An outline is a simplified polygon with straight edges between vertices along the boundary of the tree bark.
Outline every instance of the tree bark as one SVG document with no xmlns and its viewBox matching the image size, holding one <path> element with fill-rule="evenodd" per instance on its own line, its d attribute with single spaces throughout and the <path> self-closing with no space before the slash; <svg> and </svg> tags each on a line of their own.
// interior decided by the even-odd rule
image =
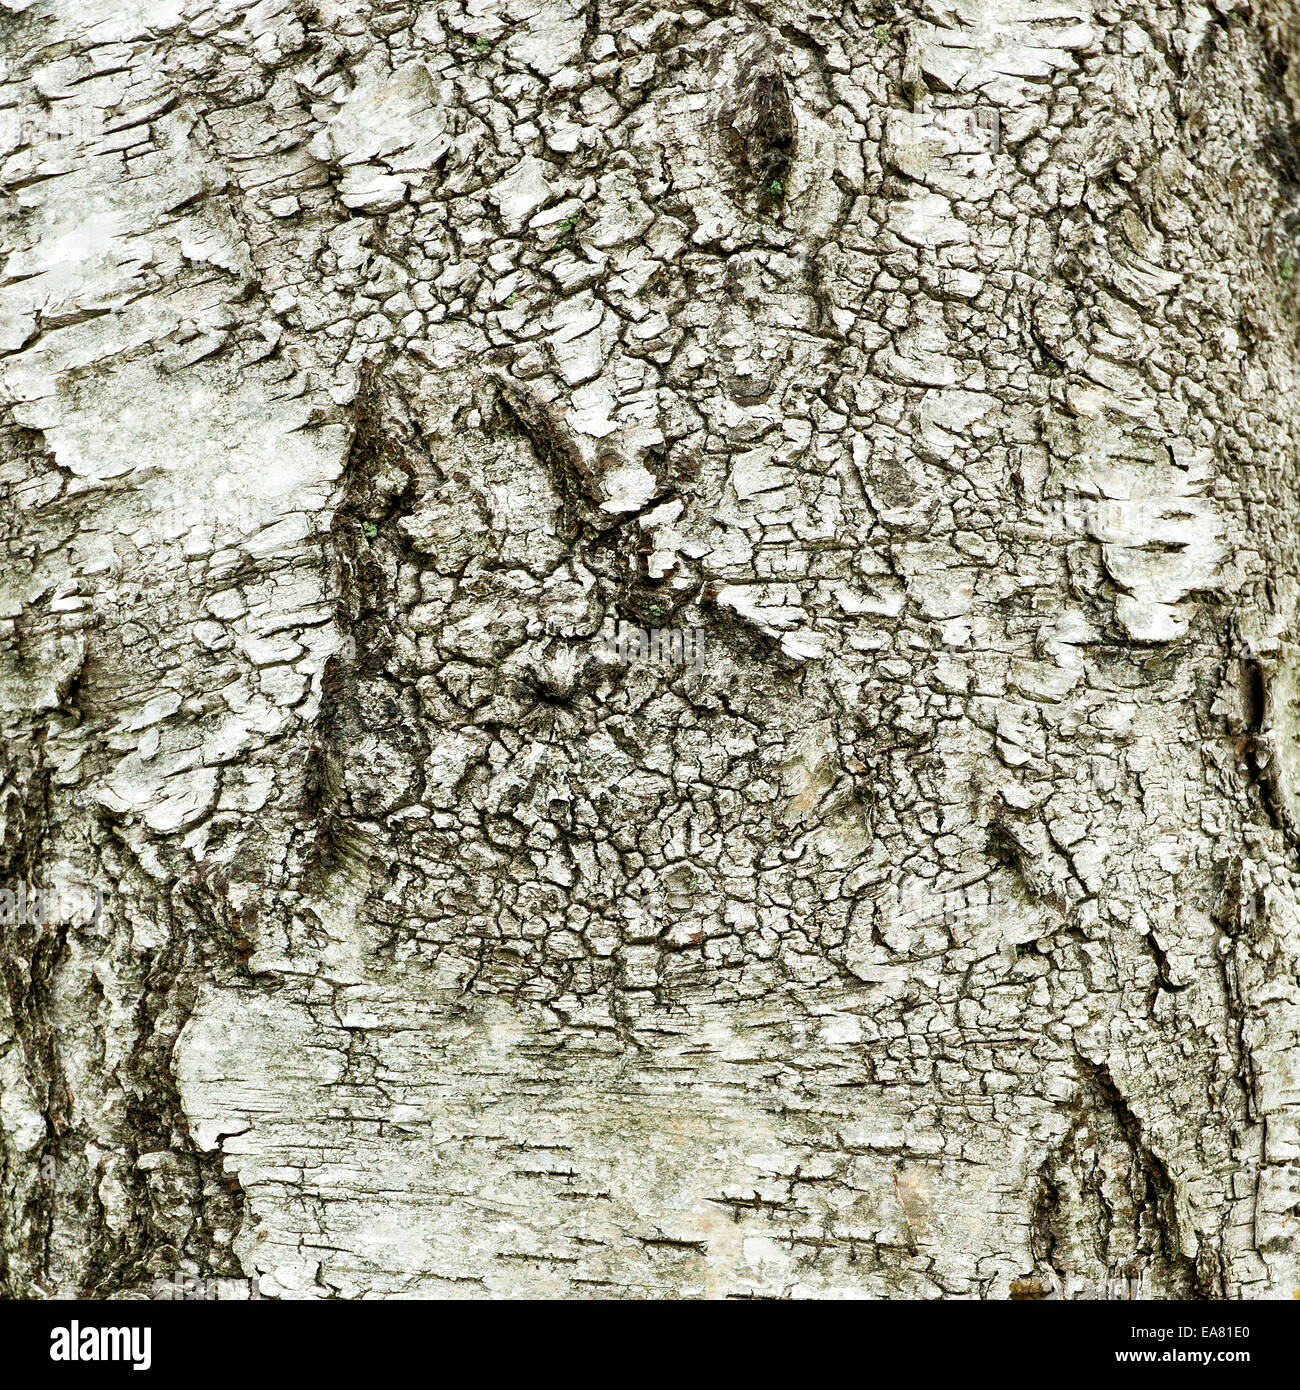
<svg viewBox="0 0 1300 1390">
<path fill-rule="evenodd" d="M 0 1287 L 8 1294 L 143 1295 L 178 1274 L 257 1280 L 269 1296 L 1030 1298 L 1130 1291 L 1143 1297 L 1290 1298 L 1300 1290 L 1300 549 L 1295 401 L 1300 240 L 1297 12 L 1290 3 L 953 0 L 850 6 L 366 0 L 0 0 L 4 198 L 0 821 L 4 987 L 0 994 Z"/>
</svg>

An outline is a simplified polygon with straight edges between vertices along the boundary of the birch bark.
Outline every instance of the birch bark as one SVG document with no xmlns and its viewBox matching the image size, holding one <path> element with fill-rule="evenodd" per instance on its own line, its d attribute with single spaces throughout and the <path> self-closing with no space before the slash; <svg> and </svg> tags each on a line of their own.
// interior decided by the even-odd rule
<svg viewBox="0 0 1300 1390">
<path fill-rule="evenodd" d="M 1300 923 L 1296 338 L 1300 221 L 1296 7 L 1288 3 L 951 0 L 872 5 L 353 0 L 0 0 L 3 236 L 0 486 L 0 871 L 6 888 L 0 1026 L 0 1284 L 8 1294 L 130 1295 L 179 1276 L 258 1279 L 271 1296 L 1034 1297 L 1125 1288 L 1147 1297 L 1289 1298 L 1300 1289 Z M 102 911 L 35 913 L 28 889 Z"/>
</svg>

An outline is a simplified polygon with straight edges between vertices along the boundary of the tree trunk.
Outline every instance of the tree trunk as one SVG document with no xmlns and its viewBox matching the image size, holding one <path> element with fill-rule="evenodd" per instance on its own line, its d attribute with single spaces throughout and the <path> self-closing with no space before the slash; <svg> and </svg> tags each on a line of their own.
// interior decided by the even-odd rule
<svg viewBox="0 0 1300 1390">
<path fill-rule="evenodd" d="M 4 989 L 0 993 L 0 1285 L 9 1294 L 141 1295 L 177 1275 L 255 1279 L 270 1296 L 1043 1297 L 1122 1290 L 1145 1297 L 1290 1298 L 1300 1287 L 1300 550 L 1295 397 L 1300 246 L 1299 27 L 1288 3 L 963 0 L 829 7 L 338 0 L 1 0 L 5 70 L 0 630 L 0 814 Z"/>
</svg>

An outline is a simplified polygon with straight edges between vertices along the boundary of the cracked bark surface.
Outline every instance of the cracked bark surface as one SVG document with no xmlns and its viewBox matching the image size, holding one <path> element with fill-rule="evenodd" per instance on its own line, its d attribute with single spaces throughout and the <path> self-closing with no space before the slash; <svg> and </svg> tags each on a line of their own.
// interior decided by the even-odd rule
<svg viewBox="0 0 1300 1390">
<path fill-rule="evenodd" d="M 5 267 L 0 282 L 0 881 L 103 886 L 96 922 L 4 922 L 0 1003 L 0 1288 L 9 1295 L 144 1296 L 159 1278 L 255 1276 L 280 1296 L 1024 1297 L 1127 1278 L 1150 1298 L 1290 1298 L 1300 1287 L 1300 563 L 1294 411 L 1300 254 L 1300 14 L 1292 4 L 962 0 L 847 6 L 403 0 L 0 0 Z M 703 670 L 617 662 L 601 644 L 616 624 L 704 630 Z"/>
</svg>

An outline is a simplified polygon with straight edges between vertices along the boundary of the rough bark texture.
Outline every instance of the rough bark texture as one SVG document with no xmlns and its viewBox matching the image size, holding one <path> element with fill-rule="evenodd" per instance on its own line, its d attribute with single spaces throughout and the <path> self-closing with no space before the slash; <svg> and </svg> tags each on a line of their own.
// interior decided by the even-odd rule
<svg viewBox="0 0 1300 1390">
<path fill-rule="evenodd" d="M 138 1295 L 177 1273 L 253 1277 L 281 1296 L 1028 1297 L 1126 1279 L 1146 1297 L 1289 1298 L 1300 1288 L 1300 457 L 1294 428 L 1300 311 L 1300 42 L 1293 5 L 1169 0 L 913 0 L 909 4 L 705 3 L 681 10 L 618 0 L 0 0 L 3 237 L 0 482 L 0 880 L 17 885 L 101 884 L 105 909 L 94 922 L 6 921 L 0 1011 L 0 1283 L 8 1294 Z M 705 631 L 703 669 L 617 660 L 601 644 L 617 623 Z"/>
</svg>

